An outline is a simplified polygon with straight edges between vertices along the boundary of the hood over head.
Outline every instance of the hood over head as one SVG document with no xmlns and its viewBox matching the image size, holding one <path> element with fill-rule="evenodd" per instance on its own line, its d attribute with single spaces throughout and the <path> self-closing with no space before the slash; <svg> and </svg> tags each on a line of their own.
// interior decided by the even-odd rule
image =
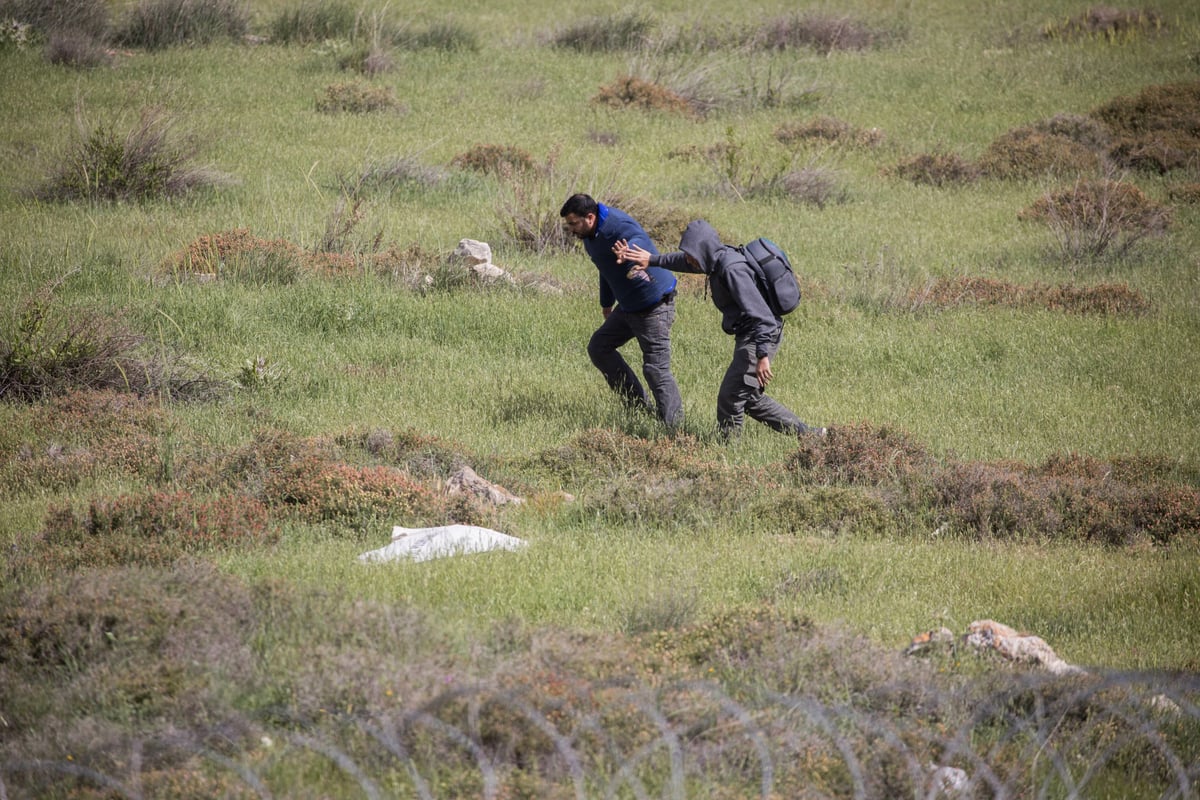
<svg viewBox="0 0 1200 800">
<path fill-rule="evenodd" d="M 679 248 L 682 252 L 696 260 L 703 272 L 707 274 L 712 272 L 716 265 L 718 253 L 723 246 L 716 230 L 706 220 L 700 219 L 689 223 L 682 235 Z"/>
</svg>

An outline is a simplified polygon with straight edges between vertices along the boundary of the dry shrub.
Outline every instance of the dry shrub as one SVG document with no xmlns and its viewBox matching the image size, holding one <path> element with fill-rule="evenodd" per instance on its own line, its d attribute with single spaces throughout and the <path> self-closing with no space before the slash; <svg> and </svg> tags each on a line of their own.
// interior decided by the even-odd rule
<svg viewBox="0 0 1200 800">
<path fill-rule="evenodd" d="M 316 100 L 316 110 L 323 113 L 351 113 L 360 114 L 376 112 L 387 112 L 400 113 L 404 111 L 404 107 L 395 96 L 394 88 L 383 86 L 377 86 L 361 81 L 333 83 L 326 87 L 322 96 Z"/>
<path fill-rule="evenodd" d="M 403 520 L 412 523 L 431 520 L 440 521 L 443 511 L 434 492 L 401 470 L 385 466 L 361 466 L 327 461 L 316 456 L 291 462 L 270 473 L 263 488 L 264 499 L 272 509 L 287 510 L 308 521 L 333 523 L 355 529 L 362 529 L 381 518 Z"/>
<path fill-rule="evenodd" d="M 159 272 L 178 278 L 187 277 L 201 281 L 226 280 L 253 285 L 287 285 L 303 278 L 331 278 L 360 275 L 365 272 L 410 280 L 416 285 L 423 283 L 422 267 L 439 258 L 415 245 L 405 248 L 393 245 L 377 252 L 364 253 L 318 252 L 307 251 L 292 242 L 281 239 L 269 240 L 257 237 L 245 228 L 204 235 L 159 263 Z M 321 245 L 328 247 L 346 247 L 346 235 L 356 222 L 351 218 L 340 217 L 335 213 Z"/>
<path fill-rule="evenodd" d="M 937 475 L 934 484 L 934 502 L 953 528 L 983 538 L 1025 535 L 1049 539 L 1062 538 L 1085 540 L 1107 545 L 1126 546 L 1146 542 L 1163 545 L 1182 538 L 1193 539 L 1200 533 L 1200 491 L 1191 487 L 1160 483 L 1125 483 L 1105 477 L 1063 475 L 1052 469 L 1031 469 L 1020 464 L 952 464 Z"/>
<path fill-rule="evenodd" d="M 47 61 L 53 64 L 82 69 L 92 69 L 112 64 L 113 58 L 104 42 L 95 38 L 89 33 L 75 29 L 54 30 L 48 35 L 44 51 L 44 55 Z"/>
<path fill-rule="evenodd" d="M 875 428 L 866 424 L 831 427 L 826 437 L 802 437 L 797 452 L 788 459 L 786 468 L 814 484 L 846 484 L 864 486 L 879 486 L 902 482 L 914 474 L 928 474 L 936 468 L 936 462 L 930 453 L 905 432 L 888 427 Z"/>
<path fill-rule="evenodd" d="M 803 122 L 789 122 L 781 125 L 774 131 L 774 138 L 785 145 L 822 144 L 832 144 L 855 147 L 874 147 L 880 144 L 884 138 L 878 128 L 865 129 L 859 128 L 843 120 L 827 116 L 818 116 Z"/>
<path fill-rule="evenodd" d="M 33 430 L 33 437 L 0 437 L 0 486 L 7 491 L 52 491 L 72 488 L 86 480 L 111 476 L 115 473 L 148 479 L 156 478 L 162 471 L 163 442 L 170 426 L 159 404 L 132 394 L 110 391 L 72 391 L 42 403 L 32 404 L 22 412 L 17 430 Z"/>
<path fill-rule="evenodd" d="M 1028 128 L 1034 132 L 1066 138 L 1096 152 L 1104 152 L 1112 143 L 1112 133 L 1108 126 L 1091 116 L 1066 113 L 1061 113 L 1049 118 L 1034 123 Z"/>
<path fill-rule="evenodd" d="M 1168 195 L 1171 200 L 1177 203 L 1185 205 L 1200 205 L 1200 183 L 1196 182 L 1190 182 L 1171 186 L 1168 190 Z"/>
<path fill-rule="evenodd" d="M 394 431 L 387 429 L 375 429 L 368 432 L 351 432 L 338 437 L 338 442 L 350 446 L 359 447 L 375 458 L 414 474 L 433 478 L 444 479 L 466 464 L 466 457 L 438 438 L 414 430 Z"/>
<path fill-rule="evenodd" d="M 0 603 L 0 701 L 5 709 L 5 740 L 2 755 L 10 766 L 13 757 L 58 759 L 68 752 L 77 762 L 126 776 L 133 737 L 161 724 L 162 740 L 147 737 L 141 766 L 151 782 L 158 770 L 170 770 L 195 752 L 186 746 L 177 751 L 167 744 L 187 742 L 186 730 L 210 730 L 230 748 L 249 744 L 222 696 L 223 686 L 247 684 L 255 666 L 250 641 L 255 625 L 254 601 L 245 584 L 200 561 L 187 559 L 162 570 L 141 568 L 98 569 L 47 578 L 25 588 L 5 590 Z M 5 780 L 13 796 L 100 796 L 73 792 L 60 795 L 46 788 L 21 790 L 15 773 L 6 770 Z M 136 720 L 137 731 L 130 731 L 130 720 Z M 50 770 L 40 779 L 53 780 Z M 111 727 L 105 721 L 122 721 Z"/>
<path fill-rule="evenodd" d="M 1061 176 L 1096 172 L 1102 165 L 1100 156 L 1095 150 L 1067 136 L 1043 133 L 1031 127 L 1009 131 L 991 142 L 978 162 L 980 171 L 985 176 L 1002 179 L 1028 179 L 1046 175 Z"/>
<path fill-rule="evenodd" d="M 1069 40 L 1084 38 L 1102 38 L 1109 41 L 1125 41 L 1145 33 L 1161 33 L 1166 30 L 1165 22 L 1156 11 L 1141 9 L 1123 9 L 1107 6 L 1095 6 L 1076 17 L 1046 25 L 1042 31 L 1043 38 Z"/>
<path fill-rule="evenodd" d="M 932 153 L 917 155 L 903 160 L 892 168 L 885 170 L 885 174 L 894 175 L 920 185 L 928 185 L 938 187 L 968 184 L 978 180 L 981 171 L 977 165 L 953 153 Z"/>
<path fill-rule="evenodd" d="M 924 523 L 976 538 L 1030 537 L 1080 540 L 1114 546 L 1195 542 L 1200 535 L 1200 490 L 1193 485 L 1196 476 L 1181 475 L 1177 465 L 1139 459 L 1116 459 L 1106 462 L 1069 456 L 1053 456 L 1044 465 L 1032 466 L 1014 462 L 964 462 L 951 458 L 938 462 L 904 434 L 887 428 L 833 427 L 826 438 L 804 442 L 785 466 L 803 484 L 847 484 L 881 490 L 867 499 L 881 501 L 891 514 L 921 518 Z M 879 513 L 868 504 L 853 510 L 869 522 Z"/>
<path fill-rule="evenodd" d="M 868 49 L 878 43 L 883 37 L 860 22 L 848 16 L 831 16 L 819 14 L 797 14 L 768 20 L 748 37 L 748 46 L 759 49 L 783 50 L 793 48 L 810 48 L 824 55 L 836 51 Z"/>
<path fill-rule="evenodd" d="M 1105 124 L 1114 131 L 1115 141 L 1109 155 L 1117 165 L 1161 173 L 1176 169 L 1195 169 L 1200 162 L 1200 81 L 1148 86 L 1133 97 L 1118 97 L 1093 110 L 1090 115 Z"/>
<path fill-rule="evenodd" d="M 532 171 L 537 167 L 531 154 L 515 145 L 479 144 L 466 151 L 455 156 L 451 162 L 452 166 L 485 174 L 505 176 L 515 173 Z"/>
<path fill-rule="evenodd" d="M 822 209 L 832 203 L 844 203 L 847 199 L 847 192 L 839 182 L 838 173 L 828 168 L 812 166 L 799 169 L 786 171 L 780 175 L 777 183 L 778 191 L 793 202 L 812 205 Z"/>
<path fill-rule="evenodd" d="M 1195 170 L 1200 163 L 1200 134 L 1184 131 L 1162 131 L 1135 137 L 1123 137 L 1116 142 L 1108 154 L 1116 165 L 1150 173 L 1165 174 L 1174 170 Z"/>
<path fill-rule="evenodd" d="M 647 111 L 664 111 L 690 117 L 698 116 L 697 110 L 688 99 L 668 88 L 635 76 L 626 75 L 617 78 L 612 83 L 602 86 L 591 102 L 596 105 L 619 109 L 631 107 Z"/>
<path fill-rule="evenodd" d="M 1132 184 L 1107 179 L 1098 181 L 1079 180 L 1070 188 L 1047 193 L 1019 214 L 1020 219 L 1040 222 L 1049 226 L 1059 241 L 1063 254 L 1069 258 L 1098 257 L 1111 250 L 1121 257 L 1134 244 L 1145 237 L 1164 233 L 1172 220 L 1171 210 L 1146 196 L 1142 191 Z"/>
<path fill-rule="evenodd" d="M 911 291 L 905 302 L 907 308 L 951 308 L 964 305 L 1002 306 L 1016 308 L 1036 307 L 1082 314 L 1139 314 L 1150 310 L 1150 301 L 1143 295 L 1125 284 L 1101 284 L 1093 286 L 1077 286 L 1070 284 L 1052 286 L 1041 284 L 1023 286 L 988 278 L 961 276 L 950 278 L 940 278 L 917 290 Z"/>
<path fill-rule="evenodd" d="M 168 492 L 153 491 L 138 495 L 124 495 L 114 498 L 94 498 L 83 511 L 69 505 L 53 507 L 48 512 L 43 529 L 25 557 L 28 564 L 62 570 L 128 565 L 161 566 L 170 564 L 185 555 L 255 547 L 274 540 L 275 534 L 269 529 L 267 508 L 257 499 L 244 495 L 233 494 L 200 498 L 185 490 Z"/>
</svg>

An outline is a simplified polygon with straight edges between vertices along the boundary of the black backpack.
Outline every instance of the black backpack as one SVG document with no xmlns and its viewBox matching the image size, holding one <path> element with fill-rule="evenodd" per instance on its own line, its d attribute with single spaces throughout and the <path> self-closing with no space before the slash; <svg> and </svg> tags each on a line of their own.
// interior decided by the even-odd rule
<svg viewBox="0 0 1200 800">
<path fill-rule="evenodd" d="M 769 239 L 760 237 L 739 248 L 756 271 L 760 290 L 774 313 L 780 318 L 796 309 L 801 301 L 801 291 L 788 257 L 781 248 Z"/>
</svg>

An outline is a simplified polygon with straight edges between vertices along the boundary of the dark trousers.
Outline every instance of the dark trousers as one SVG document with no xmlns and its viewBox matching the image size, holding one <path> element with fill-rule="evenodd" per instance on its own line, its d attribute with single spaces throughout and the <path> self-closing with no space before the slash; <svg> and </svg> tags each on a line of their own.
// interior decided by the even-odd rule
<svg viewBox="0 0 1200 800">
<path fill-rule="evenodd" d="M 627 312 L 615 307 L 588 342 L 587 352 L 592 362 L 602 373 L 609 386 L 628 403 L 650 409 L 650 404 L 644 388 L 618 349 L 632 339 L 637 339 L 643 355 L 642 373 L 655 401 L 654 410 L 658 418 L 669 426 L 678 426 L 683 421 L 683 407 L 678 387 L 670 368 L 671 349 L 670 332 L 675 316 L 674 300 L 668 300 L 644 312 Z"/>
<path fill-rule="evenodd" d="M 727 435 L 736 435 L 743 428 L 744 418 L 747 415 L 777 431 L 791 433 L 803 433 L 809 430 L 808 426 L 795 414 L 782 404 L 766 395 L 757 378 L 757 348 L 754 342 L 745 337 L 736 337 L 733 358 L 720 385 L 717 402 L 717 419 L 719 431 Z M 782 325 L 768 348 L 767 356 L 773 359 L 781 344 Z"/>
</svg>

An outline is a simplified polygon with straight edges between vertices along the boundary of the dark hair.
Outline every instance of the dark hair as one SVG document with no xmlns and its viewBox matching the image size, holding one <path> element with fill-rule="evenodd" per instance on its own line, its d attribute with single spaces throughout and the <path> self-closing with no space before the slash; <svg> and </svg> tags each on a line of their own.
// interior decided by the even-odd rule
<svg viewBox="0 0 1200 800">
<path fill-rule="evenodd" d="M 597 201 L 588 194 L 578 193 L 573 195 L 565 202 L 560 211 L 560 216 L 565 217 L 569 214 L 573 214 L 579 217 L 583 217 L 589 214 L 599 214 L 599 205 Z"/>
</svg>

